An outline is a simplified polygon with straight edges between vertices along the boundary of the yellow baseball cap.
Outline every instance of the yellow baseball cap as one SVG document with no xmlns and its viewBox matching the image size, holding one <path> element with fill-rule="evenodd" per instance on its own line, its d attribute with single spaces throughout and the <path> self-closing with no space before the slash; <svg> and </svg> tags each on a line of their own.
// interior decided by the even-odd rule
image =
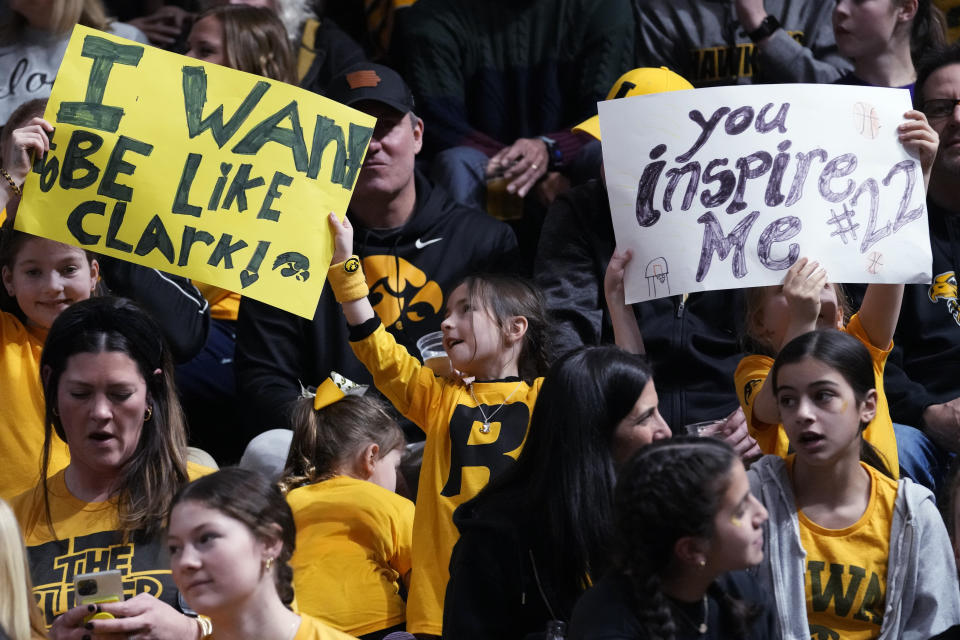
<svg viewBox="0 0 960 640">
<path fill-rule="evenodd" d="M 606 100 L 617 99 L 630 96 L 643 95 L 680 90 L 692 89 L 694 88 L 686 79 L 665 67 L 658 68 L 639 68 L 629 71 L 621 76 L 615 83 L 607 95 Z M 599 116 L 595 115 L 573 128 L 574 132 L 584 132 L 601 141 L 599 121 Z"/>
</svg>

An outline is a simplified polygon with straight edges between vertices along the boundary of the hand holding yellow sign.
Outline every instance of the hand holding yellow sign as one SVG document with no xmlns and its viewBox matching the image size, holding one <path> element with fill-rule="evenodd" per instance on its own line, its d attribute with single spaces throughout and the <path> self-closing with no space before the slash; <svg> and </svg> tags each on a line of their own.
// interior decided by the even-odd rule
<svg viewBox="0 0 960 640">
<path fill-rule="evenodd" d="M 37 159 L 27 180 L 15 227 L 27 232 L 191 278 L 237 292 L 307 318 L 313 317 L 333 248 L 327 223 L 328 212 L 345 213 L 376 119 L 296 87 L 134 43 L 78 25 L 70 41 L 44 117 L 56 126 L 49 154 Z"/>
</svg>

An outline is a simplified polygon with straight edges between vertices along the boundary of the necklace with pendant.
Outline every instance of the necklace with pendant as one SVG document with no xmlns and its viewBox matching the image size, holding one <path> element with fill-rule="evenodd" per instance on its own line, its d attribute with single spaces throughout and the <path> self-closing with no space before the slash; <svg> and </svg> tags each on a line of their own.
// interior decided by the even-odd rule
<svg viewBox="0 0 960 640">
<path fill-rule="evenodd" d="M 679 603 L 675 603 L 673 610 L 679 613 L 684 622 L 692 628 L 696 630 L 700 635 L 705 635 L 708 630 L 708 626 L 707 622 L 708 618 L 708 599 L 705 593 L 702 600 L 703 610 L 703 621 L 698 625 L 691 619 L 681 607 Z"/>
<path fill-rule="evenodd" d="M 469 390 L 478 410 L 479 410 L 483 418 L 482 425 L 479 430 L 481 434 L 488 434 L 491 429 L 491 423 L 496 414 L 508 403 L 510 399 L 523 383 L 522 379 L 501 404 L 488 416 L 485 413 L 480 403 L 475 396 L 473 389 L 473 382 L 469 386 Z"/>
</svg>

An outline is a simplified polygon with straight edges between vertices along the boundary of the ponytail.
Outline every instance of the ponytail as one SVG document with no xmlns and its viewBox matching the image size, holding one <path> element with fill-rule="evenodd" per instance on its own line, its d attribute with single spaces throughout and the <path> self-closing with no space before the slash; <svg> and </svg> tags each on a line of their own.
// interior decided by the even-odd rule
<svg viewBox="0 0 960 640">
<path fill-rule="evenodd" d="M 886 476 L 894 480 L 898 479 L 893 474 L 885 458 L 881 452 L 862 436 L 865 425 L 861 428 L 860 435 L 861 440 L 860 461 L 876 469 Z"/>
<path fill-rule="evenodd" d="M 946 35 L 947 25 L 946 18 L 942 10 L 934 4 L 932 0 L 918 0 L 917 11 L 912 22 L 910 40 L 911 56 L 915 67 L 928 50 L 943 47 L 946 43 Z"/>
<path fill-rule="evenodd" d="M 370 444 L 378 444 L 380 459 L 392 451 L 404 446 L 404 437 L 402 431 L 381 402 L 371 397 L 354 395 L 349 395 L 319 410 L 313 409 L 313 398 L 301 398 L 293 408 L 292 419 L 294 434 L 279 486 L 284 493 L 298 487 L 326 480 L 338 474 L 342 466 L 349 463 L 361 450 Z"/>
<path fill-rule="evenodd" d="M 646 629 L 648 638 L 652 640 L 674 640 L 677 631 L 670 607 L 661 589 L 661 579 L 657 573 L 649 573 L 644 576 L 632 571 L 627 574 L 632 587 L 633 604 L 640 622 Z"/>
</svg>

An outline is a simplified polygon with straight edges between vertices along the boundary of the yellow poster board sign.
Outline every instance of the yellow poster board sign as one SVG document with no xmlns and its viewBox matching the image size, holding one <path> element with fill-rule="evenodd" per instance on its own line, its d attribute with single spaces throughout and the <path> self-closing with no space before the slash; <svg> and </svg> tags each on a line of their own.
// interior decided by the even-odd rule
<svg viewBox="0 0 960 640">
<path fill-rule="evenodd" d="M 334 248 L 327 220 L 330 211 L 344 216 L 373 131 L 374 118 L 300 88 L 146 46 L 78 25 L 72 35 L 44 116 L 55 126 L 50 153 L 36 160 L 26 182 L 15 226 L 26 232 L 190 278 L 242 294 L 307 318 L 313 318 Z"/>
</svg>

